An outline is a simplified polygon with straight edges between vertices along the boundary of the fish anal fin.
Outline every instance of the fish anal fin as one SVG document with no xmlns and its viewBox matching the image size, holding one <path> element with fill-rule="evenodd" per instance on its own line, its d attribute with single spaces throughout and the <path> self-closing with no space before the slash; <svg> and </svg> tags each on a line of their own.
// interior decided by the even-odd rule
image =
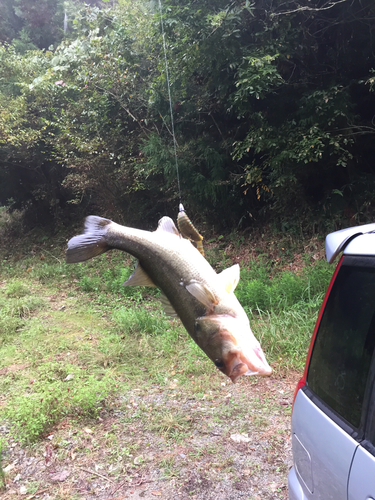
<svg viewBox="0 0 375 500">
<path fill-rule="evenodd" d="M 171 317 L 175 317 L 174 318 L 178 317 L 177 313 L 168 299 L 163 292 L 161 295 L 160 300 L 164 310 L 165 314 Z"/>
<path fill-rule="evenodd" d="M 218 302 L 217 298 L 215 296 L 211 290 L 204 284 L 196 281 L 191 281 L 186 287 L 189 293 L 194 296 L 197 300 L 203 304 L 209 311 L 213 311 L 214 307 Z"/>
<path fill-rule="evenodd" d="M 222 283 L 226 291 L 229 293 L 233 292 L 238 284 L 240 277 L 240 268 L 238 264 L 236 264 L 226 269 L 219 273 L 218 276 Z"/>
<path fill-rule="evenodd" d="M 123 283 L 123 286 L 143 286 L 156 287 L 156 286 L 149 276 L 143 269 L 139 263 L 137 263 L 137 265 L 133 273 L 126 282 Z"/>
<path fill-rule="evenodd" d="M 173 221 L 170 217 L 164 216 L 159 220 L 158 225 L 157 232 L 165 232 L 176 235 L 176 236 L 180 236 L 180 234 Z"/>
</svg>

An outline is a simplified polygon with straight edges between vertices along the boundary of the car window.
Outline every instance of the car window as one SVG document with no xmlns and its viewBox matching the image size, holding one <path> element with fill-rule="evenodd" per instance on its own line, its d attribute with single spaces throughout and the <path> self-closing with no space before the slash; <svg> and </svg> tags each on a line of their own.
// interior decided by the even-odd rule
<svg viewBox="0 0 375 500">
<path fill-rule="evenodd" d="M 363 257 L 358 258 L 346 256 L 344 259 L 333 286 L 320 323 L 312 353 L 307 379 L 308 387 L 336 412 L 355 428 L 359 427 L 361 420 L 362 408 L 370 366 L 375 344 L 375 259 Z"/>
</svg>

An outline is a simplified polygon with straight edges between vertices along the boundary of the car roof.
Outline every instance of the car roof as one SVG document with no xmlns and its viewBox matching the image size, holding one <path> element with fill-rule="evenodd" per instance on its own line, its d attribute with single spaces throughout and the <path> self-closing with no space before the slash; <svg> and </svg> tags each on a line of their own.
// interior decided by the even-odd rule
<svg viewBox="0 0 375 500">
<path fill-rule="evenodd" d="M 327 262 L 332 263 L 337 255 L 342 251 L 344 254 L 367 255 L 375 255 L 375 223 L 347 228 L 331 233 L 327 235 L 325 243 Z"/>
</svg>

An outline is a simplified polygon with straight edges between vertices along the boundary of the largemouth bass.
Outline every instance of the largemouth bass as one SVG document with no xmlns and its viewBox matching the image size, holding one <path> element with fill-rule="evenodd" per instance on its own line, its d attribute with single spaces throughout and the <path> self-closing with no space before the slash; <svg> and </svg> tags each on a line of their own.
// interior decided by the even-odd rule
<svg viewBox="0 0 375 500">
<path fill-rule="evenodd" d="M 162 217 L 156 231 L 151 232 L 123 226 L 101 217 L 90 216 L 86 218 L 84 234 L 73 237 L 68 243 L 66 258 L 67 263 L 82 262 L 112 249 L 122 250 L 134 256 L 139 260 L 133 275 L 123 285 L 128 286 L 158 286 L 165 296 L 164 304 L 167 314 L 178 316 L 192 338 L 218 368 L 234 382 L 242 375 L 270 375 L 272 371 L 258 342 L 251 330 L 248 317 L 233 292 L 239 280 L 239 268 L 237 264 L 217 274 L 207 261 L 192 244 L 189 240 L 182 238 L 170 217 Z"/>
</svg>

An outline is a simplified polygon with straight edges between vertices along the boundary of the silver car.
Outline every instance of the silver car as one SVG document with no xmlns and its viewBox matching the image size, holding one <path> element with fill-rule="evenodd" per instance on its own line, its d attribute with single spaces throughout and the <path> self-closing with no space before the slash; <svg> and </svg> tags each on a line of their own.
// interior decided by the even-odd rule
<svg viewBox="0 0 375 500">
<path fill-rule="evenodd" d="M 330 233 L 326 239 L 326 253 L 328 262 L 332 262 L 339 253 L 344 252 L 335 271 L 324 300 L 313 335 L 303 376 L 297 385 L 292 416 L 292 431 L 293 465 L 288 476 L 289 500 L 375 500 L 375 494 L 375 270 L 375 223 Z"/>
</svg>

